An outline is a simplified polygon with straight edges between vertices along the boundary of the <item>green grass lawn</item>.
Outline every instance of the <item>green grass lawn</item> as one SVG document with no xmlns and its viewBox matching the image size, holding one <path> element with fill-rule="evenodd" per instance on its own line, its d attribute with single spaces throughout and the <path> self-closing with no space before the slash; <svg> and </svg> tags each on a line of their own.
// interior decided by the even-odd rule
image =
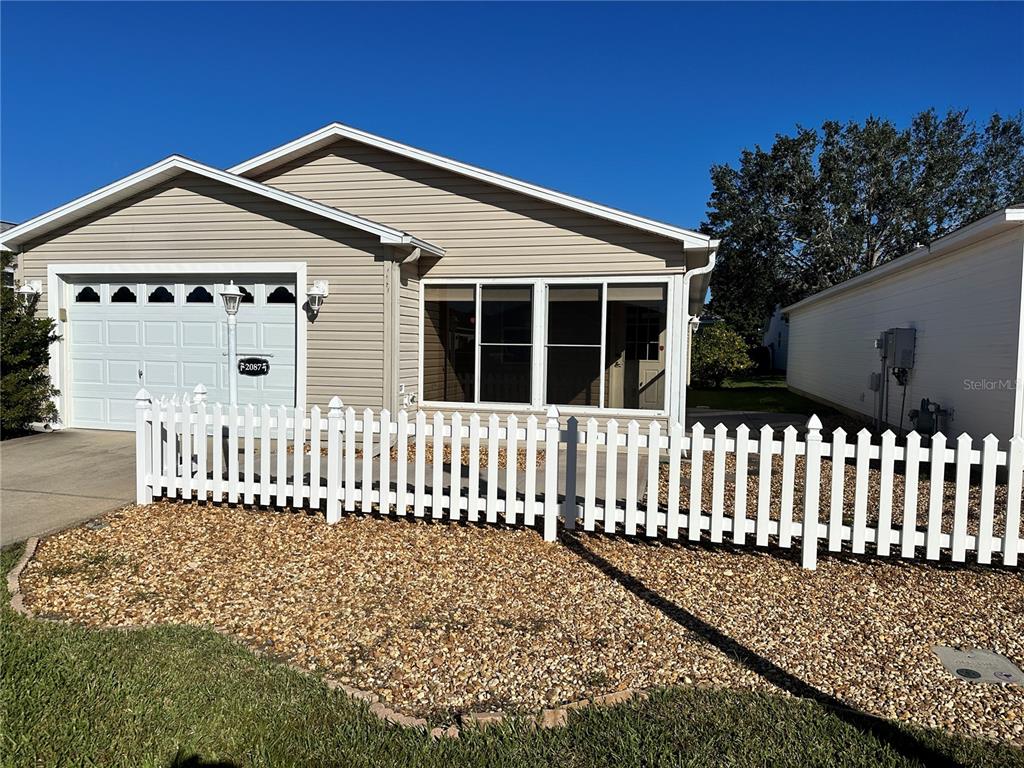
<svg viewBox="0 0 1024 768">
<path fill-rule="evenodd" d="M 795 766 L 1024 765 L 1024 752 L 936 733 L 890 726 L 874 730 L 834 710 L 806 701 L 771 696 L 679 689 L 660 692 L 643 701 L 604 710 L 589 709 L 573 716 L 567 728 L 538 732 L 520 724 L 467 734 L 456 741 L 433 742 L 422 733 L 386 726 L 341 693 L 333 693 L 313 678 L 255 656 L 229 640 L 211 632 L 181 627 L 128 631 L 97 631 L 24 619 L 11 611 L 5 585 L 0 610 L 0 724 L 0 759 L 5 766 L 65 765 L 170 766 L 232 765 L 245 766 L 668 766 Z M 6 574 L 20 554 L 20 546 L 0 554 L 0 569 Z"/>
<path fill-rule="evenodd" d="M 825 406 L 787 390 L 785 375 L 751 375 L 728 380 L 718 389 L 689 388 L 687 392 L 687 406 L 691 408 L 700 406 L 718 409 L 809 414 L 832 410 Z"/>
</svg>

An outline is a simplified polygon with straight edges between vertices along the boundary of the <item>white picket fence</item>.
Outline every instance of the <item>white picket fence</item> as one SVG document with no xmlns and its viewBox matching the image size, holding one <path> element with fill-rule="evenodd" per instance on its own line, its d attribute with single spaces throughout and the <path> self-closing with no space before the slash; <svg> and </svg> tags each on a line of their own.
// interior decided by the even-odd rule
<svg viewBox="0 0 1024 768">
<path fill-rule="evenodd" d="M 160 497 L 326 510 L 327 523 L 339 522 L 342 511 L 541 527 L 545 540 L 556 540 L 558 527 L 622 534 L 789 548 L 799 539 L 803 566 L 814 569 L 820 550 L 938 559 L 942 552 L 955 562 L 991 563 L 995 552 L 1005 566 L 1016 566 L 1024 541 L 1020 538 L 1024 437 L 1014 437 L 1005 451 L 991 434 L 975 449 L 972 438 L 963 434 L 951 445 L 939 434 L 925 447 L 920 436 L 911 432 L 902 446 L 890 431 L 875 445 L 865 429 L 850 442 L 841 428 L 823 442 L 818 417 L 812 417 L 802 441 L 794 427 L 785 428 L 779 440 L 768 425 L 755 432 L 742 425 L 731 435 L 722 424 L 709 433 L 698 423 L 688 435 L 678 422 L 666 430 L 655 420 L 647 424 L 568 420 L 563 426 L 553 407 L 545 419 L 434 413 L 356 412 L 334 397 L 325 418 L 320 409 L 208 405 L 201 384 L 193 396 L 153 402 L 143 389 L 137 398 L 137 500 L 141 505 Z M 821 469 L 841 458 L 843 465 L 823 488 Z M 956 477 L 952 506 L 945 501 L 947 466 Z M 507 450 L 507 465 L 499 469 L 498 450 Z M 995 504 L 1004 477 L 1007 500 Z M 928 514 L 924 525 L 918 519 L 919 501 Z M 524 469 L 518 468 L 519 449 L 525 452 Z M 443 460 L 445 444 L 450 446 L 450 461 Z M 705 456 L 712 471 L 705 478 Z M 898 501 L 903 514 L 893 515 Z"/>
</svg>

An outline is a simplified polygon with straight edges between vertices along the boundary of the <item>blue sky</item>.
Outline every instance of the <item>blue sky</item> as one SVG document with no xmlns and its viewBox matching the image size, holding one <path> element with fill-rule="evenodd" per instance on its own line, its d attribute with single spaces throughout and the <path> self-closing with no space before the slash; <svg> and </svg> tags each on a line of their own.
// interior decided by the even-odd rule
<svg viewBox="0 0 1024 768">
<path fill-rule="evenodd" d="M 705 212 L 711 163 L 735 161 L 741 148 L 770 143 L 774 134 L 827 119 L 858 120 L 873 113 L 902 123 L 922 108 L 968 108 L 979 122 L 995 111 L 1014 114 L 1024 106 L 1024 4 L 540 4 L 397 4 L 155 3 L 73 4 L 5 2 L 0 7 L 0 218 L 19 222 L 176 152 L 223 168 L 335 120 L 580 196 L 685 226 L 698 226 Z"/>
</svg>

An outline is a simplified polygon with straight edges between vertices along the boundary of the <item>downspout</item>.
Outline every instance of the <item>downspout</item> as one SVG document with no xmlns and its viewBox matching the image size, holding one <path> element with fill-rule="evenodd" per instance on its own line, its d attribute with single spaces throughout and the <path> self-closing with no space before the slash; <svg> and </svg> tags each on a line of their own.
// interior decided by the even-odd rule
<svg viewBox="0 0 1024 768">
<path fill-rule="evenodd" d="M 700 315 L 689 315 L 689 302 L 691 291 L 691 279 L 705 275 L 712 271 L 716 263 L 717 241 L 712 241 L 713 245 L 705 265 L 687 271 L 684 276 L 683 285 L 682 310 L 685 314 L 686 323 L 682 322 L 682 316 L 678 325 L 686 335 L 687 346 L 685 359 L 677 363 L 676 375 L 679 382 L 679 411 L 675 414 L 670 414 L 670 419 L 677 421 L 685 425 L 687 391 L 690 367 L 690 349 L 692 338 L 690 331 L 690 323 Z"/>
</svg>

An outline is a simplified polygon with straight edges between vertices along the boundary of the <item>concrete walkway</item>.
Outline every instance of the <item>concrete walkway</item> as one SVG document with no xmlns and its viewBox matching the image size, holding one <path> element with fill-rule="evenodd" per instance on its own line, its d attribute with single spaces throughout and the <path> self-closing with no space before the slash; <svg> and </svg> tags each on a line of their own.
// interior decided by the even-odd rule
<svg viewBox="0 0 1024 768">
<path fill-rule="evenodd" d="M 67 429 L 3 441 L 0 445 L 0 544 L 5 545 L 56 530 L 96 516 L 135 500 L 135 449 L 133 432 L 121 432 Z"/>
</svg>

